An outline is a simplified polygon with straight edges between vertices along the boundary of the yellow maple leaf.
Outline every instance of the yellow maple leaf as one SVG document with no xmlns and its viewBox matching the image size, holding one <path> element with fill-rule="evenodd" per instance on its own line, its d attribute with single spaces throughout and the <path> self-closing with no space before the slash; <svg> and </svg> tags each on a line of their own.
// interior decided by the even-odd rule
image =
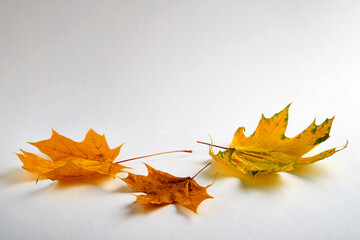
<svg viewBox="0 0 360 240">
<path fill-rule="evenodd" d="M 157 170 L 145 164 L 148 170 L 148 176 L 138 175 L 131 173 L 125 178 L 122 179 L 127 185 L 136 191 L 147 193 L 146 195 L 136 195 L 137 199 L 136 202 L 143 204 L 168 204 L 177 203 L 191 210 L 196 213 L 198 207 L 203 200 L 210 198 L 214 198 L 207 193 L 206 189 L 212 185 L 211 184 L 204 188 L 195 182 L 194 178 L 197 174 L 193 177 L 176 177 L 168 173 Z M 202 169 L 201 171 L 207 166 Z"/>
<path fill-rule="evenodd" d="M 59 134 L 53 130 L 52 135 L 50 139 L 37 142 L 31 144 L 35 146 L 43 153 L 50 157 L 51 161 L 40 157 L 34 154 L 21 150 L 23 154 L 17 154 L 20 159 L 23 163 L 23 168 L 29 172 L 53 180 L 67 180 L 94 175 L 108 175 L 113 176 L 127 167 L 112 162 L 118 155 L 123 144 L 116 148 L 110 149 L 107 143 L 104 135 L 97 134 L 94 130 L 90 129 L 86 135 L 85 139 L 81 142 L 76 142 Z"/>
<path fill-rule="evenodd" d="M 329 134 L 334 118 L 327 119 L 320 125 L 316 125 L 314 120 L 309 127 L 295 137 L 291 138 L 286 137 L 285 134 L 288 122 L 288 113 L 289 105 L 284 109 L 270 118 L 265 118 L 263 115 L 254 133 L 248 137 L 244 135 L 245 127 L 238 128 L 229 147 L 226 151 L 220 151 L 217 155 L 213 151 L 213 145 L 210 146 L 209 153 L 212 158 L 222 163 L 235 168 L 244 173 L 250 173 L 254 175 L 260 173 L 267 173 L 283 171 L 289 171 L 304 165 L 310 164 L 328 157 L 345 148 L 347 145 L 340 149 L 333 148 L 311 157 L 301 157 L 322 142 L 329 138 Z"/>
</svg>

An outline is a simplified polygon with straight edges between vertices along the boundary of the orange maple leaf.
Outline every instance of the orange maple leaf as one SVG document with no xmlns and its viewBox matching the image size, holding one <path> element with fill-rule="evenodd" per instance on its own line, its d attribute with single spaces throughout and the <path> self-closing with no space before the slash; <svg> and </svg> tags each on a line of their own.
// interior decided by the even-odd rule
<svg viewBox="0 0 360 240">
<path fill-rule="evenodd" d="M 211 184 L 204 188 L 195 182 L 194 178 L 197 174 L 193 177 L 176 177 L 170 174 L 155 169 L 146 164 L 145 164 L 148 170 L 148 176 L 138 175 L 129 172 L 127 177 L 122 179 L 127 185 L 136 191 L 146 193 L 146 195 L 136 195 L 137 199 L 136 202 L 143 204 L 168 204 L 177 203 L 187 208 L 196 213 L 197 213 L 197 209 L 201 202 L 209 198 L 214 198 L 207 193 L 206 189 L 212 185 Z"/>
<path fill-rule="evenodd" d="M 97 134 L 94 130 L 90 129 L 86 135 L 85 139 L 81 142 L 76 142 L 59 134 L 53 130 L 52 135 L 50 139 L 37 142 L 31 144 L 35 146 L 43 153 L 47 155 L 51 158 L 51 161 L 40 157 L 34 154 L 21 150 L 23 154 L 17 154 L 20 159 L 23 163 L 23 168 L 29 172 L 53 180 L 70 180 L 76 178 L 84 177 L 92 175 L 106 175 L 115 176 L 116 173 L 120 172 L 126 167 L 113 162 L 118 155 L 123 144 L 114 149 L 110 149 L 107 143 L 104 135 Z"/>
</svg>

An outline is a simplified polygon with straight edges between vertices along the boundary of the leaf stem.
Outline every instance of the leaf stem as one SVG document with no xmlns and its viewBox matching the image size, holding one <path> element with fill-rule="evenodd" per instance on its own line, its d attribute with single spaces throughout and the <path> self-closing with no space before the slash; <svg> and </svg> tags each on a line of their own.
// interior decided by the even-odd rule
<svg viewBox="0 0 360 240">
<path fill-rule="evenodd" d="M 203 144 L 215 147 L 224 149 L 229 150 L 229 148 L 224 147 L 220 146 L 207 143 L 199 141 L 196 142 L 202 144 Z"/>
<path fill-rule="evenodd" d="M 166 154 L 171 153 L 183 152 L 188 153 L 192 153 L 192 150 L 179 150 L 175 151 L 172 151 L 164 152 L 148 155 L 143 156 L 134 158 L 129 158 L 131 159 L 122 160 L 114 163 L 118 163 L 117 164 L 125 162 L 134 160 L 144 158 L 150 157 L 158 155 Z"/>
<path fill-rule="evenodd" d="M 210 161 L 209 163 L 205 165 L 202 169 L 195 174 L 192 178 L 193 179 L 199 174 L 212 163 Z"/>
</svg>

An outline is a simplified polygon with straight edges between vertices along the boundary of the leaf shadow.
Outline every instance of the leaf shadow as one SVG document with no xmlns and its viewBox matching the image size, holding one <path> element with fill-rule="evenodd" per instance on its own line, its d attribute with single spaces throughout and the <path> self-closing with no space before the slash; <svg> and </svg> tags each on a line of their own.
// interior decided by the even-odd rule
<svg viewBox="0 0 360 240">
<path fill-rule="evenodd" d="M 126 214 L 131 215 L 137 215 L 148 214 L 155 211 L 160 209 L 170 204 L 142 204 L 135 202 L 134 202 L 127 205 L 128 213 Z"/>
<path fill-rule="evenodd" d="M 93 175 L 76 178 L 65 180 L 59 180 L 55 186 L 55 187 L 59 189 L 64 188 L 72 187 L 77 186 L 87 186 L 91 185 L 96 186 L 100 186 L 104 183 L 112 179 L 113 179 L 113 177 L 99 174 L 93 174 Z"/>
<path fill-rule="evenodd" d="M 212 160 L 212 163 L 209 168 L 204 171 L 205 175 L 210 178 L 213 179 L 216 174 L 218 173 L 216 178 L 219 179 L 231 177 L 235 177 L 239 179 L 241 183 L 241 187 L 249 189 L 261 189 L 263 190 L 276 188 L 281 186 L 283 182 L 279 173 L 264 174 L 260 174 L 253 176 L 249 174 L 248 175 L 244 174 L 237 170 Z"/>
<path fill-rule="evenodd" d="M 105 182 L 112 178 L 107 176 L 106 177 L 102 176 L 98 177 L 86 177 L 65 181 L 51 181 L 48 179 L 47 184 L 43 183 L 38 183 L 34 182 L 34 185 L 40 185 L 39 187 L 34 189 L 30 192 L 27 193 L 25 197 L 36 196 L 36 195 L 47 194 L 54 194 L 55 192 L 59 192 L 73 191 L 70 189 L 74 189 L 82 187 L 92 188 L 95 190 L 100 192 L 105 191 L 102 187 L 99 187 Z"/>
<path fill-rule="evenodd" d="M 122 186 L 116 189 L 114 192 L 123 193 L 137 193 L 136 191 L 126 185 Z"/>
<path fill-rule="evenodd" d="M 41 194 L 45 194 L 49 191 L 58 191 L 68 189 L 75 187 L 88 186 L 94 187 L 103 191 L 103 188 L 100 187 L 106 182 L 113 178 L 112 177 L 98 174 L 93 175 L 74 179 L 63 181 L 52 181 L 44 177 L 40 177 L 34 174 L 29 173 L 22 169 L 15 168 L 0 174 L 0 181 L 4 187 L 9 187 L 13 186 L 17 184 L 28 183 L 33 183 L 35 187 L 29 190 L 24 196 L 25 198 Z"/>
<path fill-rule="evenodd" d="M 32 174 L 27 172 L 22 169 L 16 168 L 17 169 L 14 168 L 0 174 L 0 182 L 8 184 L 16 184 L 28 182 L 36 182 L 38 178 L 36 175 Z"/>
<path fill-rule="evenodd" d="M 0 181 L 4 183 L 11 184 L 18 184 L 22 183 L 31 182 L 37 183 L 39 181 L 45 180 L 52 181 L 44 177 L 29 173 L 21 169 L 10 169 L 12 170 L 0 174 Z M 61 180 L 53 181 L 56 187 L 60 188 L 73 186 L 88 185 L 100 185 L 106 181 L 114 178 L 106 175 L 97 174 L 93 174 L 93 175 L 81 177 L 65 180 Z"/>
<path fill-rule="evenodd" d="M 53 190 L 57 184 L 56 182 L 50 182 L 49 184 L 43 185 L 32 190 L 24 194 L 23 197 L 26 198 L 38 195 L 45 194 L 48 192 Z"/>
<path fill-rule="evenodd" d="M 288 172 L 289 173 L 295 176 L 299 177 L 303 179 L 312 179 L 322 177 L 326 177 L 331 175 L 331 169 L 328 168 L 321 164 L 313 164 L 309 165 L 306 165 Z"/>
<path fill-rule="evenodd" d="M 136 202 L 134 202 L 127 205 L 128 213 L 126 213 L 130 216 L 139 215 L 144 215 L 153 213 L 167 206 L 172 205 L 167 203 L 159 204 L 143 204 Z M 197 214 L 177 204 L 171 204 L 175 207 L 177 212 L 181 215 L 188 219 L 192 218 L 194 214 L 197 215 Z"/>
<path fill-rule="evenodd" d="M 190 220 L 194 218 L 194 215 L 197 216 L 199 215 L 199 213 L 195 213 L 192 211 L 180 205 L 176 204 L 174 204 L 176 207 L 178 213 L 186 218 L 186 219 Z"/>
</svg>

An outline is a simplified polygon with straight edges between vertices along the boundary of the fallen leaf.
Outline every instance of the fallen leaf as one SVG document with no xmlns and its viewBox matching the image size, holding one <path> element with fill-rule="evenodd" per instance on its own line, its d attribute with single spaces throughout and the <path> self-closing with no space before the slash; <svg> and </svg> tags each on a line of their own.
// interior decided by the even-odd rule
<svg viewBox="0 0 360 240">
<path fill-rule="evenodd" d="M 215 160 L 235 168 L 244 173 L 250 173 L 254 175 L 260 173 L 268 173 L 282 171 L 289 171 L 304 165 L 310 164 L 328 157 L 345 148 L 347 145 L 340 149 L 333 148 L 311 157 L 301 157 L 322 142 L 329 138 L 329 134 L 334 118 L 327 119 L 320 125 L 316 125 L 314 120 L 309 127 L 295 137 L 291 138 L 286 137 L 285 134 L 288 122 L 288 113 L 289 105 L 284 109 L 270 118 L 265 118 L 263 115 L 254 133 L 249 137 L 244 135 L 245 127 L 238 128 L 234 135 L 232 142 L 227 151 L 221 151 L 215 155 L 211 145 L 209 153 Z"/>
<path fill-rule="evenodd" d="M 123 144 L 116 148 L 110 149 L 107 143 L 104 135 L 97 134 L 94 130 L 90 129 L 86 135 L 85 139 L 81 142 L 76 142 L 59 134 L 53 130 L 52 135 L 50 139 L 37 142 L 31 144 L 38 148 L 42 152 L 51 158 L 51 160 L 47 160 L 34 154 L 21 150 L 23 154 L 17 154 L 20 159 L 23 163 L 23 168 L 29 172 L 53 180 L 70 180 L 76 178 L 84 177 L 92 175 L 105 175 L 116 176 L 114 175 L 127 167 L 112 162 L 118 155 Z"/>
<path fill-rule="evenodd" d="M 146 164 L 145 164 L 148 170 L 148 176 L 138 175 L 131 173 L 129 173 L 127 177 L 122 179 L 127 185 L 136 191 L 146 193 L 146 195 L 137 195 L 137 200 L 135 201 L 144 204 L 168 204 L 177 203 L 191 210 L 196 213 L 200 203 L 206 199 L 213 197 L 208 194 L 206 190 L 211 184 L 206 187 L 203 187 L 196 183 L 194 179 L 190 177 L 176 177 L 167 173 L 155 169 Z"/>
</svg>

